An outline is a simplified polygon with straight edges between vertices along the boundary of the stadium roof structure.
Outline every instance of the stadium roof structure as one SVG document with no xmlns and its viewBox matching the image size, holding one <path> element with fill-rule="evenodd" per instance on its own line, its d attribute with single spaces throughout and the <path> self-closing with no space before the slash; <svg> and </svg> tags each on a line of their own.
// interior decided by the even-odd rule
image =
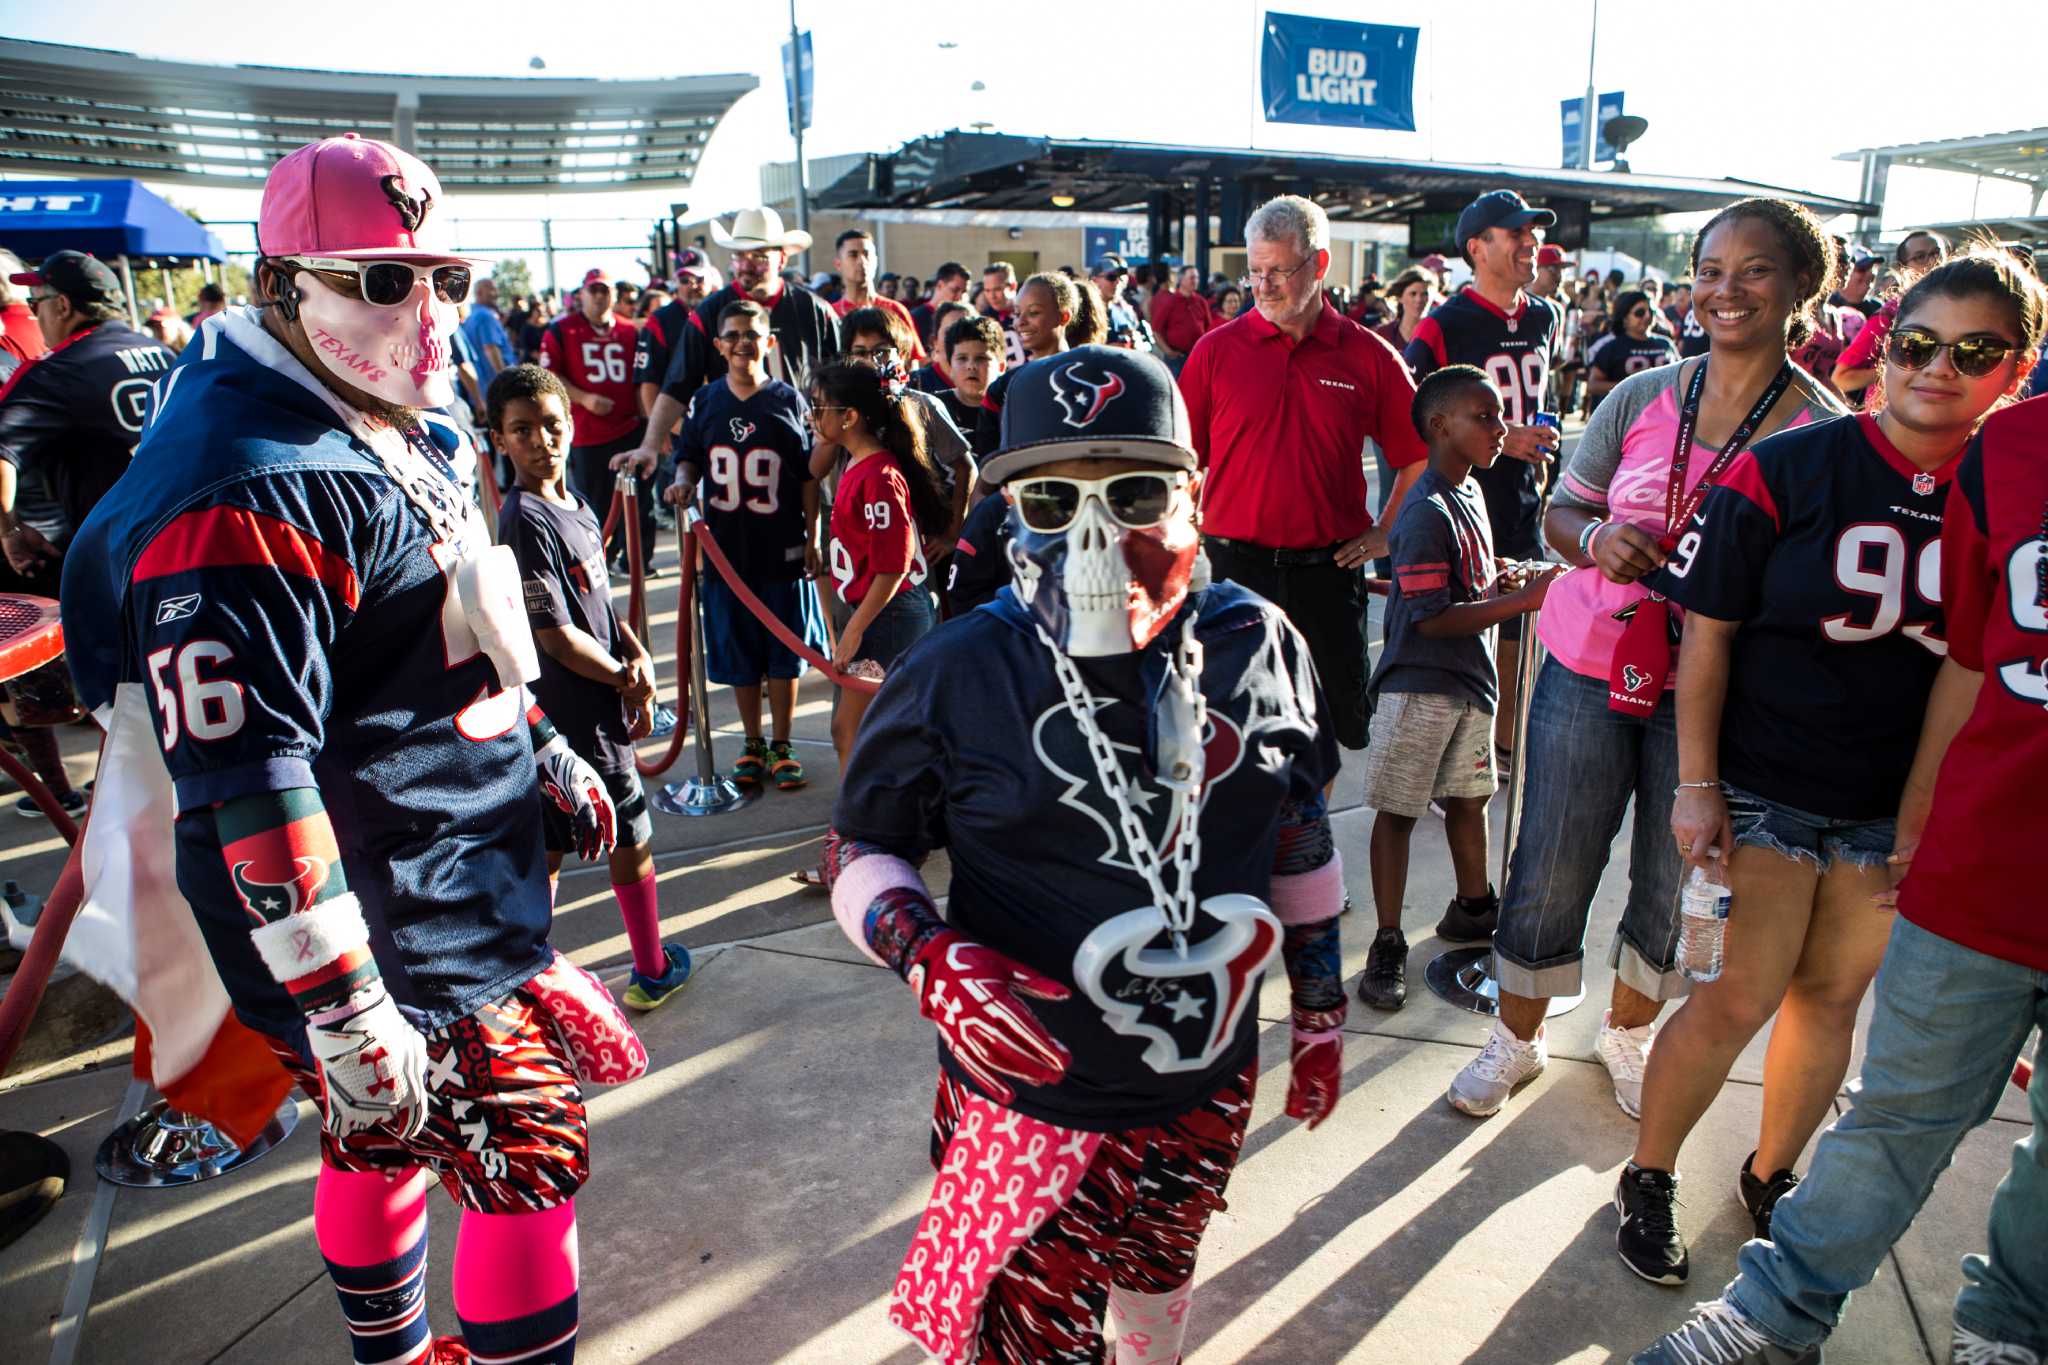
<svg viewBox="0 0 2048 1365">
<path fill-rule="evenodd" d="M 2032 191 L 2032 213 L 2038 213 L 2048 188 L 2048 126 L 2031 129 L 1921 143 L 1868 148 L 1838 154 L 1837 160 L 1862 162 L 1868 169 L 1881 162 L 1886 165 L 1925 168 L 2024 184 Z"/>
<path fill-rule="evenodd" d="M 231 188 L 255 188 L 277 158 L 310 140 L 351 130 L 406 146 L 434 167 L 444 186 L 471 192 L 555 193 L 683 186 L 691 182 L 706 143 L 731 106 L 760 83 L 749 73 L 634 80 L 400 75 L 174 62 L 84 47 L 0 39 L 0 170 L 61 176 L 94 175 Z"/>
<path fill-rule="evenodd" d="M 1794 199 L 1823 216 L 1871 212 L 1874 205 L 1745 181 L 1297 152 L 1028 137 L 952 131 L 868 159 L 816 196 L 821 208 L 1072 209 L 1082 213 L 1143 208 L 1154 194 L 1216 196 L 1224 203 L 1281 192 L 1307 193 L 1339 220 L 1401 222 L 1421 213 L 1455 209 L 1485 190 L 1514 187 L 1534 202 L 1583 204 L 1586 222 L 1715 209 L 1732 199 L 1759 193 Z"/>
</svg>

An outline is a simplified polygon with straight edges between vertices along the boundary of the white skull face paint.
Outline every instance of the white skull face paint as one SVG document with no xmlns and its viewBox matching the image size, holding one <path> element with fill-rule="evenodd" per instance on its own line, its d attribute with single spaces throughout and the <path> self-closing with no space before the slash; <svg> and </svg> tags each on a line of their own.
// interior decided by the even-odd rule
<svg viewBox="0 0 2048 1365">
<path fill-rule="evenodd" d="M 450 337 L 457 324 L 455 307 L 437 298 L 430 289 L 416 285 L 413 297 L 398 306 L 383 307 L 340 294 L 311 272 L 299 271 L 294 281 L 300 291 L 299 320 L 319 361 L 337 378 L 394 405 L 412 408 L 439 408 L 455 400 L 454 371 Z"/>
<path fill-rule="evenodd" d="M 1099 657 L 1132 652 L 1133 644 L 1129 622 L 1130 572 L 1121 549 L 1125 530 L 1111 518 L 1099 498 L 1084 498 L 1079 514 L 1066 533 L 1066 558 L 1062 584 L 1070 617 L 1066 650 L 1072 657 Z"/>
</svg>

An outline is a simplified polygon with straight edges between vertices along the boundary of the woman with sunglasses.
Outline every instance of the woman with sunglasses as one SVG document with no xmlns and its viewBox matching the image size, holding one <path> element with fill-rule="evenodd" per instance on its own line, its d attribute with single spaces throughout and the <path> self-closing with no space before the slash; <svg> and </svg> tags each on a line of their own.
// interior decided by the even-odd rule
<svg viewBox="0 0 2048 1365">
<path fill-rule="evenodd" d="M 1615 321 L 1611 335 L 1593 353 L 1588 380 L 1589 412 L 1626 376 L 1673 363 L 1680 358 L 1672 338 L 1654 329 L 1658 311 L 1643 290 L 1627 290 L 1617 297 L 1612 316 Z"/>
<path fill-rule="evenodd" d="M 923 411 L 905 389 L 900 367 L 885 373 L 860 362 L 837 362 L 823 367 L 812 380 L 812 420 L 820 442 L 843 448 L 848 461 L 833 498 L 829 567 L 838 592 L 852 613 L 837 637 L 834 662 L 839 669 L 883 673 L 935 624 L 932 598 L 923 588 L 928 574 L 922 543 L 945 530 L 953 518 L 942 481 L 926 450 Z M 842 688 L 833 712 L 832 735 L 843 770 L 871 694 Z"/>
<path fill-rule="evenodd" d="M 1681 858 L 1733 892 L 1721 975 L 1698 985 L 1662 1031 L 1645 1073 L 1640 1138 L 1620 1184 L 1621 1254 L 1636 1274 L 1660 1283 L 1683 1283 L 1688 1256 L 1671 1216 L 1679 1148 L 1753 1035 L 1773 1017 L 1758 1145 L 1736 1180 L 1759 1237 L 1769 1237 L 1772 1206 L 1799 1181 L 1791 1166 L 1828 1112 L 1846 1071 L 1857 1010 L 1892 928 L 1870 903 L 1890 886 L 1886 865 L 1930 692 L 1947 649 L 1940 598 L 1942 513 L 1955 465 L 1984 416 L 2013 396 L 2040 340 L 2039 284 L 2002 251 L 1972 251 L 1928 272 L 1903 297 L 1886 346 L 1881 409 L 1776 435 L 1738 456 L 1686 526 L 1665 567 L 1646 581 L 1688 611 L 1678 665 L 1679 780 L 1669 824 Z"/>
</svg>

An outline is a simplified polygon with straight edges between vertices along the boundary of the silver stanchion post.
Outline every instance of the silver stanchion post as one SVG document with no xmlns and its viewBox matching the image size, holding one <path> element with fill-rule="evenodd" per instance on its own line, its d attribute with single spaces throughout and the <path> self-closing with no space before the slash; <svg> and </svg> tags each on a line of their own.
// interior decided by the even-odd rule
<svg viewBox="0 0 2048 1365">
<path fill-rule="evenodd" d="M 680 783 L 666 784 L 652 799 L 655 807 L 673 815 L 703 816 L 727 813 L 747 805 L 760 791 L 748 792 L 719 774 L 715 760 L 706 674 L 701 585 L 704 574 L 717 571 L 702 564 L 696 577 L 700 585 L 688 607 L 691 613 L 691 699 L 697 757 L 697 776 Z M 681 509 L 684 553 L 696 553 L 688 538 L 688 530 L 699 517 L 694 509 Z"/>
<path fill-rule="evenodd" d="M 1527 730 L 1534 680 L 1547 653 L 1537 633 L 1538 612 L 1525 618 L 1517 667 L 1517 702 L 1513 728 L 1514 753 L 1507 785 L 1508 799 L 1500 867 L 1496 885 L 1505 893 L 1519 831 L 1527 771 Z M 1498 984 L 1491 973 L 1492 949 L 1489 945 L 1446 950 L 1424 966 L 1424 983 L 1440 998 L 1460 1008 L 1489 1017 L 1499 1014 Z M 1583 999 L 1583 993 L 1551 999 L 1545 1017 L 1554 1017 L 1575 1008 Z"/>
<path fill-rule="evenodd" d="M 299 1115 L 295 1099 L 284 1099 L 268 1125 L 250 1144 L 241 1147 L 205 1120 L 174 1108 L 168 1100 L 159 1097 L 116 1128 L 101 1142 L 94 1163 L 100 1177 L 116 1185 L 143 1188 L 167 1188 L 195 1183 L 226 1174 L 253 1161 L 282 1142 L 296 1127 Z"/>
</svg>

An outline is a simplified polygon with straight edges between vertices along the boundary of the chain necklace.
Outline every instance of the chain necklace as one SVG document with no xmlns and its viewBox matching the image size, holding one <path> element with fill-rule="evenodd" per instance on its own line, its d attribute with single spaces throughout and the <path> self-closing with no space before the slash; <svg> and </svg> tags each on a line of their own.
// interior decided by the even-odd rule
<svg viewBox="0 0 2048 1365">
<path fill-rule="evenodd" d="M 1145 882 L 1181 957 L 1187 954 L 1186 936 L 1196 918 L 1195 875 L 1201 856 L 1199 825 L 1204 769 L 1202 743 L 1206 727 L 1206 701 L 1199 688 L 1204 651 L 1195 636 L 1196 610 L 1190 605 L 1181 640 L 1169 659 L 1167 704 L 1180 713 L 1175 719 L 1192 727 L 1193 743 L 1159 780 L 1180 797 L 1180 816 L 1173 858 L 1178 887 L 1171 895 L 1166 888 L 1162 861 L 1132 806 L 1129 784 L 1110 741 L 1095 721 L 1093 698 L 1075 666 L 1040 624 L 1035 628 L 1050 653 L 1066 704 L 1088 748 L 1102 786 L 1114 809 L 1134 867 Z"/>
<path fill-rule="evenodd" d="M 461 493 L 452 470 L 426 436 L 386 426 L 369 430 L 367 442 L 385 471 L 413 507 L 424 516 L 436 540 L 445 543 L 465 555 L 489 542 L 480 536 L 479 515 L 475 505 Z M 431 460 L 421 449 L 433 452 Z"/>
</svg>

